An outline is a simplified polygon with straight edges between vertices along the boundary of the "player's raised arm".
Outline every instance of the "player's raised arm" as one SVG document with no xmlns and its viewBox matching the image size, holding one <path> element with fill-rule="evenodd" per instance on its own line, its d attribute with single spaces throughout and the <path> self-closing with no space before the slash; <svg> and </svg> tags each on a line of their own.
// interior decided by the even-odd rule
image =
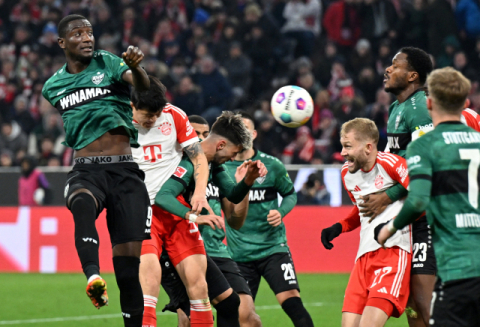
<svg viewBox="0 0 480 327">
<path fill-rule="evenodd" d="M 210 206 L 206 197 L 206 191 L 208 183 L 209 173 L 208 162 L 203 150 L 199 142 L 196 142 L 184 148 L 184 151 L 192 162 L 194 168 L 193 177 L 195 181 L 195 190 L 190 202 L 192 206 L 192 211 L 197 212 L 201 212 L 204 207 L 210 214 L 214 214 Z"/>
<path fill-rule="evenodd" d="M 275 188 L 276 192 L 282 196 L 282 201 L 278 209 L 274 209 L 270 210 L 267 216 L 267 220 L 270 225 L 274 227 L 280 226 L 284 217 L 293 209 L 297 202 L 297 195 L 295 191 L 293 183 L 290 178 L 286 169 L 283 164 L 279 164 L 279 161 L 274 161 L 275 168 L 275 172 L 278 177 L 275 180 Z"/>
<path fill-rule="evenodd" d="M 122 76 L 123 80 L 127 82 L 140 92 L 148 90 L 150 86 L 150 82 L 147 74 L 143 68 L 138 64 L 143 60 L 144 56 L 143 52 L 137 47 L 129 46 L 126 52 L 123 52 L 122 57 L 125 62 L 130 69 L 125 72 Z"/>
</svg>

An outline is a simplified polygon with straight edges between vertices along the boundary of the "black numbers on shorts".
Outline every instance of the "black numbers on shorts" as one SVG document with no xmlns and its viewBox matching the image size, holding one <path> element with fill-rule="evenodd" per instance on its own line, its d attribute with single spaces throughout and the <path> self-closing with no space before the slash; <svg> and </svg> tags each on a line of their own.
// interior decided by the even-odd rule
<svg viewBox="0 0 480 327">
<path fill-rule="evenodd" d="M 284 272 L 284 278 L 286 281 L 289 280 L 295 279 L 295 273 L 293 267 L 294 266 L 290 263 L 283 263 L 281 266 L 281 268 Z"/>
<path fill-rule="evenodd" d="M 147 214 L 146 227 L 149 228 L 150 228 L 152 223 L 152 218 L 153 214 L 151 206 L 150 207 L 149 205 Z"/>
<path fill-rule="evenodd" d="M 424 242 L 420 243 L 414 243 L 413 246 L 413 252 L 414 250 L 412 262 L 425 262 L 427 258 L 427 243 L 422 243 Z"/>
</svg>

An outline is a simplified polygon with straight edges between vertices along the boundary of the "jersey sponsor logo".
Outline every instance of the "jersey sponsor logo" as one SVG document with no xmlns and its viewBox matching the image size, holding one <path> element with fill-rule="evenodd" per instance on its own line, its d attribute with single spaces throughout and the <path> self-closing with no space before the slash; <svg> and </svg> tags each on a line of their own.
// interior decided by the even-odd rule
<svg viewBox="0 0 480 327">
<path fill-rule="evenodd" d="M 408 175 L 408 169 L 402 164 L 398 167 L 397 167 L 396 171 L 401 179 L 402 184 L 403 183 Z"/>
<path fill-rule="evenodd" d="M 387 133 L 388 143 L 388 147 L 390 151 L 395 153 L 394 149 L 395 150 L 405 150 L 408 144 L 411 142 L 412 138 L 412 133 Z"/>
<path fill-rule="evenodd" d="M 417 263 L 413 265 L 413 268 L 423 268 L 424 266 L 424 264 L 422 263 Z"/>
<path fill-rule="evenodd" d="M 389 148 L 394 149 L 400 149 L 399 141 L 399 137 L 394 137 L 388 136 L 388 140 Z"/>
<path fill-rule="evenodd" d="M 476 132 L 443 132 L 442 135 L 446 144 L 465 144 L 480 143 L 480 134 Z"/>
<path fill-rule="evenodd" d="M 421 125 L 416 127 L 415 129 L 418 130 L 418 129 L 423 130 L 432 129 L 434 128 L 433 123 L 429 123 L 431 124 Z"/>
<path fill-rule="evenodd" d="M 407 159 L 407 164 L 410 165 L 414 165 L 418 164 L 421 160 L 421 156 L 417 155 L 414 156 Z"/>
<path fill-rule="evenodd" d="M 161 144 L 157 144 L 159 145 L 155 145 L 143 146 L 144 155 L 144 159 L 145 161 L 149 161 L 153 163 L 157 161 L 158 160 L 162 159 L 162 148 Z"/>
<path fill-rule="evenodd" d="M 375 179 L 375 186 L 377 189 L 381 189 L 384 185 L 384 180 L 382 176 L 380 175 L 378 175 Z"/>
<path fill-rule="evenodd" d="M 179 166 L 176 169 L 176 170 L 173 175 L 179 178 L 182 178 L 185 174 L 187 171 L 188 170 L 183 167 Z"/>
<path fill-rule="evenodd" d="M 265 196 L 266 190 L 250 190 L 249 197 L 249 201 L 263 201 L 265 200 Z"/>
<path fill-rule="evenodd" d="M 72 93 L 60 99 L 59 103 L 62 110 L 65 110 L 76 105 L 92 99 L 99 98 L 112 93 L 109 89 L 105 88 L 89 88 L 85 89 L 82 89 L 78 91 Z"/>
<path fill-rule="evenodd" d="M 210 182 L 207 186 L 206 193 L 207 199 L 215 198 L 219 199 L 219 188 L 211 183 Z"/>
<path fill-rule="evenodd" d="M 172 124 L 168 122 L 163 122 L 160 127 L 157 128 L 160 129 L 162 134 L 167 136 L 171 134 L 172 130 Z"/>
<path fill-rule="evenodd" d="M 99 85 L 102 82 L 105 75 L 104 73 L 97 72 L 97 75 L 95 75 L 92 77 L 92 81 L 95 85 Z"/>
</svg>

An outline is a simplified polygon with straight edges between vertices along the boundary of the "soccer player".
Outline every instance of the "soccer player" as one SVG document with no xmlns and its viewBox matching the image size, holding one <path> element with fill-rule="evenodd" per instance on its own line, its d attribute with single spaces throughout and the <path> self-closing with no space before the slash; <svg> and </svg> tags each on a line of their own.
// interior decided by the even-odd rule
<svg viewBox="0 0 480 327">
<path fill-rule="evenodd" d="M 96 219 L 103 209 L 107 208 L 107 223 L 113 250 L 113 262 L 117 283 L 120 290 L 120 302 L 125 326 L 142 326 L 143 298 L 139 278 L 140 251 L 143 240 L 149 238 L 150 207 L 144 181 L 144 174 L 133 161 L 131 147 L 137 147 L 137 132 L 132 124 L 128 84 L 132 85 L 139 90 L 149 90 L 149 81 L 146 73 L 139 65 L 145 55 L 137 48 L 130 45 L 122 55 L 122 59 L 106 51 L 94 50 L 95 43 L 92 26 L 84 16 L 70 15 L 63 18 L 58 25 L 58 44 L 64 51 L 67 63 L 61 68 L 45 83 L 42 94 L 61 113 L 66 134 L 64 144 L 75 149 L 74 161 L 75 165 L 68 175 L 65 190 L 66 205 L 73 215 L 75 226 L 75 245 L 85 274 L 88 280 L 87 293 L 95 307 L 100 308 L 108 303 L 106 282 L 100 277 L 98 251 L 99 239 L 95 224 Z"/>
<path fill-rule="evenodd" d="M 293 261 L 287 244 L 285 226 L 282 220 L 295 206 L 297 198 L 293 184 L 283 164 L 276 158 L 252 148 L 237 155 L 235 160 L 226 164 L 230 175 L 234 176 L 237 167 L 241 165 L 246 160 L 262 160 L 269 171 L 267 175 L 256 180 L 249 195 L 249 210 L 244 224 L 239 230 L 226 226 L 229 253 L 238 266 L 242 275 L 246 278 L 254 299 L 258 291 L 261 278 L 263 276 L 275 294 L 278 302 L 292 321 L 295 327 L 306 327 L 313 326 L 313 321 L 304 306 L 301 299 Z M 247 112 L 239 112 L 253 139 L 258 134 L 255 130 L 253 118 Z M 279 207 L 277 193 L 284 197 Z"/>
<path fill-rule="evenodd" d="M 401 48 L 392 61 L 392 65 L 386 69 L 384 83 L 386 91 L 395 95 L 397 99 L 390 107 L 387 127 L 388 141 L 387 147 L 390 152 L 404 157 L 407 145 L 413 140 L 432 130 L 433 125 L 426 106 L 426 98 L 424 87 L 427 76 L 432 70 L 432 63 L 428 54 L 420 49 L 411 47 Z M 431 238 L 431 232 L 424 215 L 412 224 L 412 230 L 413 250 L 411 275 L 411 293 L 408 305 L 416 312 L 412 312 L 407 307 L 407 316 L 410 327 L 419 327 L 428 326 L 428 319 L 432 292 L 436 278 L 436 265 Z M 390 204 L 406 196 L 407 192 L 400 183 L 383 192 L 368 195 L 363 198 L 365 202 L 360 205 L 360 213 L 373 219 L 379 214 Z"/>
<path fill-rule="evenodd" d="M 460 118 L 462 123 L 474 129 L 478 132 L 480 132 L 480 115 L 476 112 L 469 108 L 465 108 L 467 109 L 462 110 L 462 115 Z M 471 102 L 468 99 L 467 102 Z"/>
<path fill-rule="evenodd" d="M 206 199 L 206 187 L 208 180 L 209 172 L 207 160 L 199 144 L 199 140 L 190 124 L 186 114 L 180 109 L 168 103 L 165 96 L 166 89 L 157 78 L 149 76 L 150 84 L 150 90 L 141 92 L 133 89 L 131 93 L 131 104 L 133 112 L 133 125 L 138 131 L 138 140 L 140 147 L 133 150 L 133 157 L 145 174 L 145 182 L 150 198 L 150 202 L 153 206 L 155 197 L 163 184 L 174 172 L 184 153 L 190 158 L 195 168 L 194 174 L 196 182 L 196 189 L 191 201 L 194 211 L 199 211 L 204 207 L 211 210 Z M 143 325 L 156 325 L 156 313 L 155 309 L 158 295 L 161 275 L 161 267 L 156 255 L 148 252 L 148 248 L 157 244 L 152 240 L 143 241 L 140 269 L 140 278 L 144 299 L 144 312 Z"/>
<path fill-rule="evenodd" d="M 408 196 L 402 209 L 395 219 L 382 228 L 378 236 L 378 241 L 383 245 L 388 238 L 397 235 L 395 231 L 411 223 L 419 213 L 427 209 L 427 218 L 432 229 L 433 243 L 438 264 L 438 277 L 433 294 L 430 326 L 480 326 L 480 257 L 478 251 L 480 244 L 480 232 L 479 185 L 478 181 L 480 160 L 480 134 L 460 122 L 461 113 L 467 96 L 471 88 L 470 81 L 452 67 L 434 70 L 427 79 L 429 94 L 427 105 L 430 111 L 435 129 L 412 143 L 407 148 L 407 160 L 411 185 Z"/>
<path fill-rule="evenodd" d="M 195 184 L 193 176 L 193 163 L 185 156 L 170 179 L 166 181 L 156 196 L 153 211 L 152 239 L 157 240 L 156 253 L 158 259 L 163 245 L 185 286 L 190 300 L 190 326 L 213 326 L 213 322 L 205 277 L 207 265 L 204 244 L 198 230 L 196 223 L 200 225 L 209 225 L 212 229 L 223 228 L 223 222 L 221 217 L 214 215 L 198 215 L 192 211 L 188 204 L 188 200 Z M 226 172 L 223 163 L 234 158 L 237 153 L 251 146 L 251 136 L 243 123 L 241 117 L 230 112 L 225 112 L 213 123 L 211 134 L 200 144 L 211 166 L 211 179 L 228 200 L 236 204 L 243 200 L 257 178 L 265 175 L 267 171 L 264 165 L 259 161 L 243 163 L 247 170 L 243 180 L 236 185 Z M 231 215 L 226 211 L 226 218 Z"/>
<path fill-rule="evenodd" d="M 376 219 L 371 222 L 359 212 L 358 204 L 362 202 L 362 196 L 387 189 L 398 183 L 408 188 L 408 177 L 405 158 L 392 154 L 377 151 L 379 132 L 374 122 L 364 118 L 356 118 L 343 124 L 341 130 L 342 155 L 347 160 L 342 169 L 342 178 L 344 186 L 354 204 L 352 211 L 346 218 L 328 228 L 322 230 L 322 242 L 325 248 L 329 250 L 334 247 L 331 241 L 342 233 L 348 232 L 360 227 L 360 242 L 355 264 L 349 280 L 345 295 L 342 311 L 342 327 L 370 326 L 375 327 L 384 326 L 390 316 L 399 317 L 403 312 L 408 301 L 411 260 L 410 226 L 406 227 L 382 249 L 373 238 L 373 233 L 376 226 L 390 220 L 397 215 L 403 204 L 402 200 L 395 201 L 386 208 Z"/>
</svg>

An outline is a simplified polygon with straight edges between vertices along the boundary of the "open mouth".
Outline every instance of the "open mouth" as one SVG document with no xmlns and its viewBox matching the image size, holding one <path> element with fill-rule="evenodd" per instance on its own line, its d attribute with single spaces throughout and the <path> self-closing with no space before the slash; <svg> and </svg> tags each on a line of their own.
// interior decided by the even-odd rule
<svg viewBox="0 0 480 327">
<path fill-rule="evenodd" d="M 385 74 L 384 76 L 383 83 L 386 83 L 389 78 L 388 75 Z"/>
<path fill-rule="evenodd" d="M 92 52 L 93 50 L 93 46 L 85 46 L 87 47 L 83 47 L 82 46 L 81 51 L 86 52 Z"/>
<path fill-rule="evenodd" d="M 355 164 L 355 160 L 352 158 L 345 158 L 347 161 L 348 168 L 350 168 L 354 167 Z"/>
</svg>

